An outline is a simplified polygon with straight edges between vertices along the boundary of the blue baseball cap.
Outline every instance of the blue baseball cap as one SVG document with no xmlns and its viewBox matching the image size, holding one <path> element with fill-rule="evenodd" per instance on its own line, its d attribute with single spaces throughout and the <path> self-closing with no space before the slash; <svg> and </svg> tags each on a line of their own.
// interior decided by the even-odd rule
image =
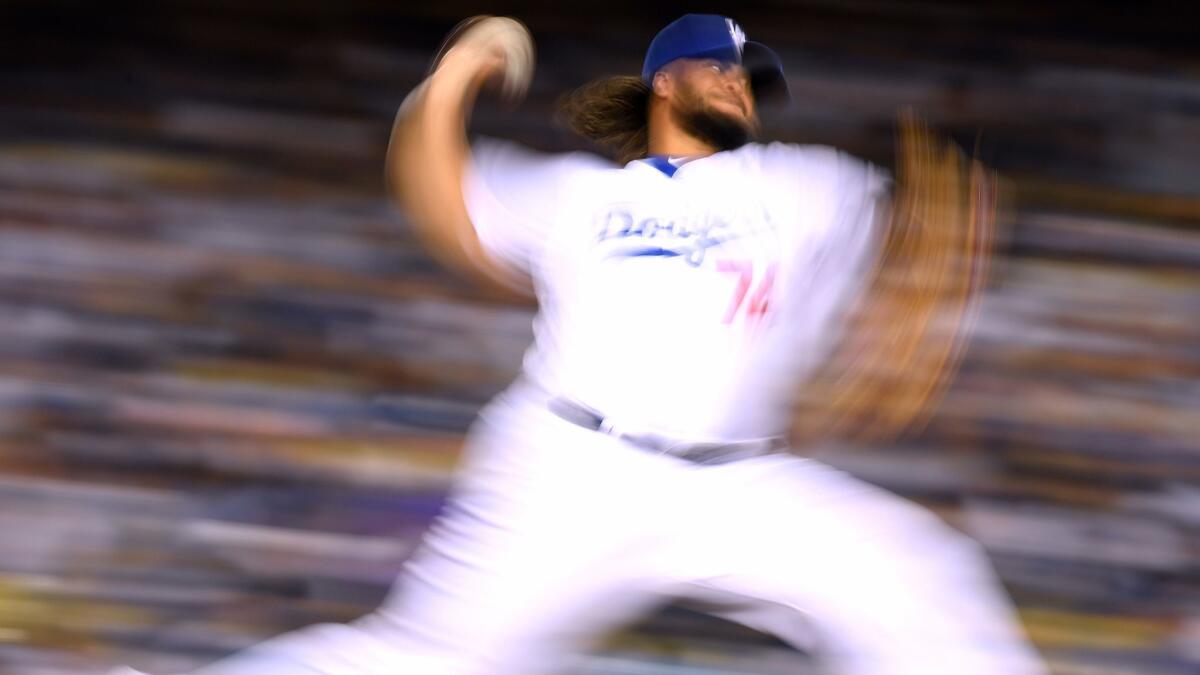
<svg viewBox="0 0 1200 675">
<path fill-rule="evenodd" d="M 658 71 L 671 62 L 681 58 L 700 59 L 711 58 L 724 62 L 741 64 L 749 75 L 753 94 L 758 101 L 772 99 L 786 101 L 790 98 L 780 59 L 776 53 L 761 43 L 746 40 L 741 27 L 733 20 L 724 16 L 707 14 L 687 14 L 667 25 L 652 40 L 646 54 L 641 77 L 649 86 Z"/>
</svg>

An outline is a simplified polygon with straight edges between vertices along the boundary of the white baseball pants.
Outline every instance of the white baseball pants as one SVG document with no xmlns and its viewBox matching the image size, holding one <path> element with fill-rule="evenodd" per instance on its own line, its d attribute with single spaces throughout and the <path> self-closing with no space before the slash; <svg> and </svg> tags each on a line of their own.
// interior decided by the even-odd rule
<svg viewBox="0 0 1200 675">
<path fill-rule="evenodd" d="M 572 425 L 547 411 L 543 401 L 517 387 L 488 407 L 470 438 L 465 466 L 449 502 L 381 609 L 349 625 L 319 625 L 281 637 L 199 671 L 198 675 L 528 675 L 559 672 L 570 657 L 603 634 L 673 597 L 704 599 L 718 613 L 812 651 L 838 675 L 1032 675 L 1046 672 L 1019 632 L 1007 600 L 977 546 L 918 507 L 817 462 L 782 454 L 715 466 L 700 466 L 632 447 L 612 437 Z"/>
</svg>

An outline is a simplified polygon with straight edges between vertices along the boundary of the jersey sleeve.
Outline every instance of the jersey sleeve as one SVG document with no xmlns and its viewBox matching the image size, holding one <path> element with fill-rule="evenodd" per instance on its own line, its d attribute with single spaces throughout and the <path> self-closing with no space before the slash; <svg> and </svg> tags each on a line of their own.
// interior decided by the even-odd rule
<svg viewBox="0 0 1200 675">
<path fill-rule="evenodd" d="M 835 298 L 844 311 L 857 305 L 867 290 L 875 266 L 883 248 L 887 214 L 890 207 L 890 176 L 886 171 L 845 153 L 836 152 L 836 180 L 831 184 L 833 205 L 831 228 L 826 233 L 817 262 L 817 273 L 823 277 L 830 296 Z"/>
<path fill-rule="evenodd" d="M 772 177 L 780 194 L 789 195 L 795 213 L 815 216 L 803 219 L 812 237 L 805 241 L 818 252 L 814 262 L 830 273 L 851 278 L 872 262 L 883 234 L 882 221 L 888 208 L 892 181 L 888 171 L 841 151 L 827 147 L 774 143 L 764 148 L 762 160 L 767 173 Z"/>
<path fill-rule="evenodd" d="M 814 348 L 814 354 L 821 353 L 838 331 L 823 332 L 818 329 L 845 316 L 861 297 L 882 247 L 892 182 L 887 171 L 840 151 L 828 147 L 773 144 L 763 158 L 773 180 L 782 182 L 778 192 L 797 214 L 800 231 L 795 252 L 798 262 L 792 282 L 803 304 L 805 317 L 822 346 Z"/>
<path fill-rule="evenodd" d="M 886 216 L 890 205 L 891 178 L 888 171 L 840 151 L 837 155 L 837 179 L 834 185 L 836 209 L 834 225 L 828 235 L 831 250 L 839 252 L 834 255 L 843 258 L 842 264 L 861 273 L 872 264 L 882 244 Z"/>
<path fill-rule="evenodd" d="M 495 261 L 528 274 L 551 229 L 559 218 L 559 203 L 564 185 L 572 174 L 582 169 L 584 164 L 575 154 L 552 155 L 535 152 L 514 143 L 489 139 L 479 139 L 472 145 L 472 156 L 463 178 L 463 195 L 468 214 L 483 248 Z"/>
</svg>

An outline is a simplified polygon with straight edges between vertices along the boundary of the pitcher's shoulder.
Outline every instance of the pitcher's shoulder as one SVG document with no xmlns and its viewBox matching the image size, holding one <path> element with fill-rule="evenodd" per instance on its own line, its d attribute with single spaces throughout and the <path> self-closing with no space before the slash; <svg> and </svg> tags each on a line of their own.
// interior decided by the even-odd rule
<svg viewBox="0 0 1200 675">
<path fill-rule="evenodd" d="M 797 169 L 818 172 L 826 171 L 835 172 L 841 167 L 867 165 L 866 161 L 836 147 L 818 144 L 805 144 L 775 141 L 775 142 L 749 144 L 738 150 L 748 158 L 753 158 L 767 166 L 789 165 Z"/>
</svg>

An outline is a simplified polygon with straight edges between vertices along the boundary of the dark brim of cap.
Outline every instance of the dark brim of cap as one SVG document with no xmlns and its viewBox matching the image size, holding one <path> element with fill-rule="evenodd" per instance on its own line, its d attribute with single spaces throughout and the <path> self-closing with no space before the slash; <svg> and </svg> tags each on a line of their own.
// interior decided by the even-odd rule
<svg viewBox="0 0 1200 675">
<path fill-rule="evenodd" d="M 753 94 L 758 103 L 787 103 L 791 101 L 790 93 L 783 72 L 781 59 L 775 52 L 760 42 L 746 41 L 742 53 L 742 66 L 749 75 Z"/>
</svg>

